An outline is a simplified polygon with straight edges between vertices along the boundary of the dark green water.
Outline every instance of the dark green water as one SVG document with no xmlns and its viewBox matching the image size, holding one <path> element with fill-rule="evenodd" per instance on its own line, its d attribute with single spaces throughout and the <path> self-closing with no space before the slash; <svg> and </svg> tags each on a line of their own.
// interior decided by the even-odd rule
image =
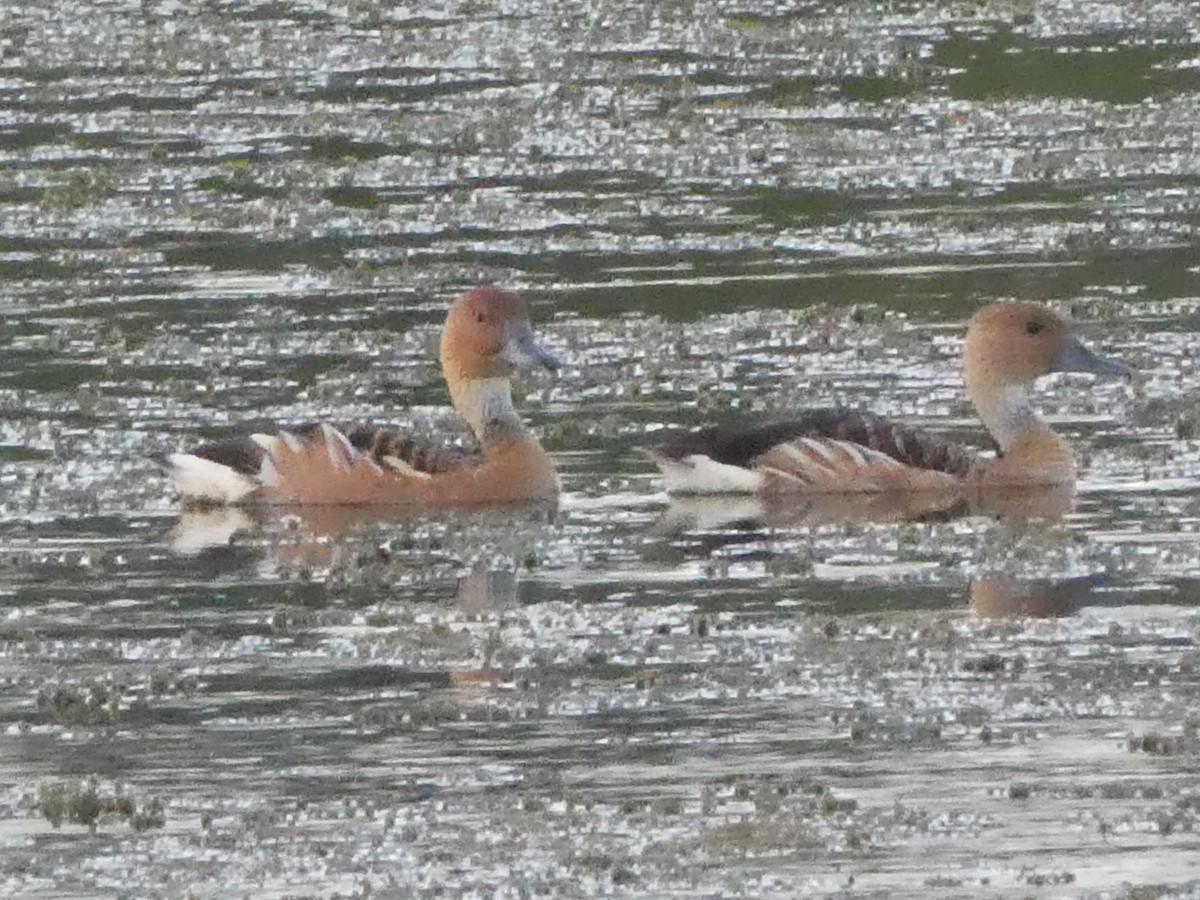
<svg viewBox="0 0 1200 900">
<path fill-rule="evenodd" d="M 1200 16 L 1185 3 L 453 3 L 405 7 L 351 3 L 10 4 L 0 16 L 0 897 L 689 896 L 992 897 L 1190 896 L 1197 887 L 1200 541 L 1198 416 Z M 1025 525 L 987 515 L 913 524 L 856 524 L 816 511 L 721 525 L 707 508 L 669 507 L 653 467 L 636 452 L 668 429 L 740 414 L 841 402 L 981 441 L 955 368 L 964 318 L 990 299 L 1045 301 L 1072 318 L 1087 341 L 1138 370 L 1133 385 L 1056 379 L 1039 392 L 1040 408 L 1078 447 L 1083 473 L 1074 509 L 1062 522 Z M 147 453 L 316 417 L 450 428 L 433 352 L 442 312 L 462 288 L 487 279 L 521 290 L 566 370 L 520 384 L 517 398 L 564 473 L 562 509 L 369 521 L 183 516 Z"/>
</svg>

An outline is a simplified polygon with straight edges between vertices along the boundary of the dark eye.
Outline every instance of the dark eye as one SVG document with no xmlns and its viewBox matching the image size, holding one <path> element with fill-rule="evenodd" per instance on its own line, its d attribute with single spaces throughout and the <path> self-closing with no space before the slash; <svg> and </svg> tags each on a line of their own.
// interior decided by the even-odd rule
<svg viewBox="0 0 1200 900">
<path fill-rule="evenodd" d="M 1044 323 L 1036 320 L 1030 320 L 1026 325 L 1025 329 L 1027 334 L 1034 336 L 1040 334 L 1044 329 Z"/>
<path fill-rule="evenodd" d="M 485 313 L 481 311 L 477 311 L 475 315 L 476 321 L 481 324 L 485 324 L 487 320 Z"/>
</svg>

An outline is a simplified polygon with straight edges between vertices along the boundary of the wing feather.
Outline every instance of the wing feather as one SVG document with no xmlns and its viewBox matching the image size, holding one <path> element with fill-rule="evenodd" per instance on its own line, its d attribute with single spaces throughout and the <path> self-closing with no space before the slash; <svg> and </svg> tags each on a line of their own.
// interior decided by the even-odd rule
<svg viewBox="0 0 1200 900">
<path fill-rule="evenodd" d="M 664 459 L 677 461 L 693 455 L 706 456 L 718 463 L 744 467 L 777 445 L 806 437 L 841 441 L 880 452 L 906 466 L 934 470 L 961 477 L 972 471 L 980 463 L 977 454 L 971 449 L 930 431 L 857 411 L 827 409 L 809 411 L 798 417 L 748 425 L 739 424 L 718 426 L 685 434 L 658 448 L 654 455 Z"/>
<path fill-rule="evenodd" d="M 935 489 L 950 486 L 972 472 L 981 463 L 974 451 L 928 431 L 866 414 L 843 410 L 817 410 L 796 418 L 744 426 L 722 426 L 689 433 L 657 449 L 654 455 L 665 471 L 689 460 L 708 458 L 714 463 L 762 474 L 766 490 L 805 490 L 838 492 Z"/>
<path fill-rule="evenodd" d="M 273 435 L 257 434 L 205 443 L 190 454 L 174 455 L 180 460 L 195 460 L 185 467 L 172 458 L 164 459 L 183 497 L 195 500 L 214 502 L 240 502 L 262 487 L 290 503 L 367 503 L 378 500 L 378 491 L 390 496 L 403 494 L 406 484 L 421 485 L 435 475 L 480 464 L 482 454 L 393 430 L 360 425 L 344 431 L 322 422 L 281 430 Z M 219 476 L 221 491 L 214 490 L 212 479 L 225 471 L 229 477 Z M 202 485 L 194 473 L 206 474 Z M 236 493 L 225 482 L 236 483 Z"/>
</svg>

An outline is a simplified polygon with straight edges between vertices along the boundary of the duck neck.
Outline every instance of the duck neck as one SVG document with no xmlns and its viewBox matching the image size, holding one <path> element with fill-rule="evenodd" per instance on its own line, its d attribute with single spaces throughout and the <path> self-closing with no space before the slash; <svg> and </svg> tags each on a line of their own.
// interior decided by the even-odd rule
<svg viewBox="0 0 1200 900">
<path fill-rule="evenodd" d="M 486 378 L 448 378 L 452 402 L 455 408 L 471 428 L 477 440 L 482 444 L 492 443 L 506 437 L 513 438 L 524 434 L 524 428 L 513 404 L 510 380 L 502 377 Z"/>
<path fill-rule="evenodd" d="M 983 423 L 996 442 L 1002 453 L 1007 454 L 1024 439 L 1032 435 L 1051 432 L 1049 428 L 1038 416 L 1032 405 L 1030 397 L 1030 386 L 1025 384 L 1010 384 L 997 389 L 990 386 L 986 391 L 978 390 L 971 391 L 971 398 Z"/>
<path fill-rule="evenodd" d="M 990 387 L 987 391 L 973 392 L 972 398 L 981 419 L 1000 449 L 1001 457 L 991 467 L 991 474 L 1001 480 L 1026 481 L 1048 479 L 1052 481 L 1068 480 L 1074 477 L 1074 460 L 1069 444 L 1059 436 L 1038 416 L 1031 403 L 1029 385 L 1013 384 L 997 390 Z"/>
</svg>

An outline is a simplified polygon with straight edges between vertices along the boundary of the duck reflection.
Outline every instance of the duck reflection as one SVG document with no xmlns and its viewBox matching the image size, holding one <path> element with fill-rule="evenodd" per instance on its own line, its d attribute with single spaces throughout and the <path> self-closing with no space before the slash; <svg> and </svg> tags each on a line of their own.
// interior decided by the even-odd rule
<svg viewBox="0 0 1200 900">
<path fill-rule="evenodd" d="M 1057 618 L 1071 616 L 1083 608 L 1105 604 L 1106 597 L 1098 591 L 1105 579 L 1100 574 L 1062 579 L 1026 579 L 997 573 L 972 580 L 969 591 L 969 604 L 973 613 L 980 618 Z"/>
<path fill-rule="evenodd" d="M 383 589 L 399 580 L 416 588 L 415 599 L 432 600 L 469 616 L 515 607 L 518 601 L 517 568 L 535 554 L 557 517 L 557 504 L 536 504 L 463 513 L 435 513 L 367 507 L 246 508 L 224 507 L 185 511 L 170 531 L 166 542 L 174 554 L 215 577 L 247 566 L 272 577 L 293 572 L 308 580 L 320 581 L 335 574 L 344 583 L 376 585 Z"/>
<path fill-rule="evenodd" d="M 287 562 L 306 563 L 313 569 L 337 564 L 336 551 L 338 541 L 369 532 L 373 527 L 391 523 L 408 525 L 452 518 L 484 527 L 493 526 L 510 536 L 554 522 L 557 517 L 557 504 L 537 502 L 464 513 L 448 513 L 442 516 L 418 509 L 371 506 L 244 507 L 224 506 L 185 509 L 168 534 L 167 543 L 172 552 L 183 557 L 218 554 L 232 547 L 240 539 L 257 535 L 287 537 Z"/>
<path fill-rule="evenodd" d="M 517 677 L 512 664 L 518 653 L 509 649 L 501 636 L 507 615 L 521 604 L 521 569 L 555 520 L 554 505 L 524 505 L 517 508 L 466 513 L 391 515 L 377 508 L 352 509 L 345 507 L 285 509 L 227 507 L 185 511 L 169 534 L 172 551 L 217 575 L 248 564 L 271 574 L 301 572 L 351 591 L 343 592 L 340 605 L 357 603 L 367 610 L 375 627 L 365 634 L 362 664 L 320 676 L 321 684 L 358 697 L 355 718 L 360 727 L 386 732 L 420 722 L 454 720 L 485 706 L 497 685 L 510 686 Z M 415 622 L 407 609 L 417 603 L 427 612 L 424 622 Z M 390 693 L 400 686 L 412 692 L 401 700 Z M 293 629 L 306 627 L 303 614 Z"/>
<path fill-rule="evenodd" d="M 1060 522 L 1073 510 L 1075 496 L 1072 486 L 979 492 L 867 494 L 778 497 L 714 496 L 675 499 L 654 527 L 655 536 L 668 539 L 647 545 L 647 554 L 664 562 L 678 559 L 681 553 L 690 558 L 728 555 L 732 549 L 740 560 L 772 553 L 760 543 L 774 532 L 843 525 L 944 523 L 967 518 L 986 518 L 1002 523 L 1009 538 L 1031 535 L 1036 540 L 1042 529 Z M 1122 602 L 1120 594 L 1102 590 L 1105 580 L 1102 575 L 1062 578 L 1026 578 L 1001 571 L 972 579 L 967 590 L 970 609 L 981 618 L 1018 617 L 1046 618 L 1071 616 L 1083 608 Z M 671 540 L 686 533 L 689 537 L 685 547 Z M 747 553 L 735 553 L 743 545 Z"/>
<path fill-rule="evenodd" d="M 791 528 L 838 524 L 869 524 L 945 522 L 972 517 L 987 517 L 1015 526 L 1058 522 L 1073 509 L 1075 493 L 1071 484 L 964 492 L 960 490 L 943 491 L 763 496 L 731 495 L 675 498 L 656 526 L 657 534 L 670 535 L 696 530 L 748 527 Z"/>
</svg>

